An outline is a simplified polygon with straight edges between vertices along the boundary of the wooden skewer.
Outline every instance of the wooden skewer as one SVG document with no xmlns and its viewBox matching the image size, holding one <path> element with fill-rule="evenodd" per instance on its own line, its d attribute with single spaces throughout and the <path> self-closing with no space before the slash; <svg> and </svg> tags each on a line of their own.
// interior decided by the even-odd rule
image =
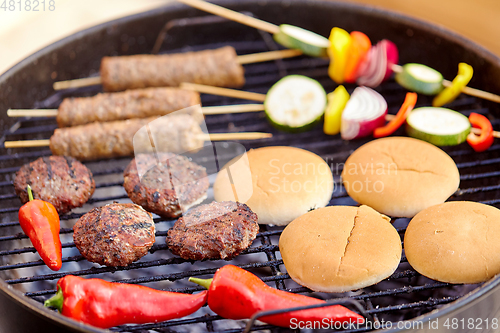
<svg viewBox="0 0 500 333">
<path fill-rule="evenodd" d="M 264 62 L 274 60 L 286 58 L 290 58 L 302 55 L 304 53 L 300 50 L 296 49 L 283 49 L 285 50 L 272 51 L 243 55 L 237 56 L 237 60 L 239 64 L 246 64 Z"/>
<path fill-rule="evenodd" d="M 273 136 L 271 133 L 251 132 L 240 132 L 238 133 L 219 133 L 207 134 L 200 136 L 206 141 L 213 141 L 234 140 L 253 140 L 266 138 L 270 138 Z"/>
<path fill-rule="evenodd" d="M 230 97 L 251 100 L 261 102 L 265 102 L 266 95 L 258 93 L 244 91 L 233 89 L 224 88 L 192 83 L 181 83 L 180 88 L 188 90 L 198 91 L 197 92 Z"/>
<path fill-rule="evenodd" d="M 4 143 L 4 147 L 7 148 L 17 148 L 38 147 L 43 147 L 50 146 L 50 139 L 46 139 L 42 140 L 32 140 L 12 141 L 5 141 Z"/>
<path fill-rule="evenodd" d="M 202 107 L 202 113 L 205 115 L 228 114 L 231 113 L 258 112 L 264 110 L 264 104 L 242 104 L 240 105 L 230 105 L 220 106 L 206 107 Z"/>
<path fill-rule="evenodd" d="M 237 105 L 226 105 L 222 106 L 202 107 L 202 113 L 205 115 L 228 114 L 233 113 L 256 112 L 265 110 L 263 104 L 239 104 Z M 56 117 L 58 113 L 58 109 L 9 109 L 6 114 L 10 117 Z"/>
<path fill-rule="evenodd" d="M 248 26 L 274 34 L 279 32 L 279 27 L 273 24 L 239 13 L 217 5 L 200 0 L 177 0 L 180 2 L 201 10 L 241 23 Z"/>
<path fill-rule="evenodd" d="M 246 64 L 264 62 L 274 60 L 299 56 L 303 54 L 302 51 L 293 49 L 284 49 L 286 50 L 270 51 L 238 56 L 237 60 L 239 64 Z M 77 79 L 55 82 L 53 85 L 53 90 L 60 90 L 72 88 L 77 88 L 101 84 L 102 82 L 100 75 L 95 77 L 92 77 Z"/>
<path fill-rule="evenodd" d="M 73 88 L 77 88 L 95 85 L 98 85 L 102 83 L 100 75 L 96 77 L 91 77 L 78 79 L 63 81 L 55 82 L 53 85 L 54 90 L 59 90 Z"/>
<path fill-rule="evenodd" d="M 243 140 L 253 140 L 267 138 L 272 138 L 272 133 L 250 132 L 236 132 L 234 133 L 225 133 L 203 134 L 199 137 L 205 141 Z M 4 141 L 4 148 L 22 148 L 41 147 L 45 147 L 50 146 L 50 139 L 42 139 L 40 140 L 31 140 L 9 141 Z"/>
</svg>

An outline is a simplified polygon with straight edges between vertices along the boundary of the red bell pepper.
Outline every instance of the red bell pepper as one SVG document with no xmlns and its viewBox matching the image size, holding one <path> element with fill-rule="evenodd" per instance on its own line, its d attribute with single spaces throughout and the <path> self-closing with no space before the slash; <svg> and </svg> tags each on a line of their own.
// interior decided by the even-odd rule
<svg viewBox="0 0 500 333">
<path fill-rule="evenodd" d="M 27 192 L 28 190 L 29 201 L 21 207 L 18 214 L 20 226 L 24 232 L 30 239 L 33 245 L 46 265 L 51 269 L 56 271 L 60 269 L 62 265 L 62 248 L 59 236 L 60 226 L 59 216 L 55 208 L 51 203 L 36 199 L 34 200 L 31 188 L 28 184 Z"/>
<path fill-rule="evenodd" d="M 398 128 L 402 126 L 406 119 L 408 115 L 414 107 L 417 101 L 417 94 L 413 92 L 408 92 L 402 105 L 400 109 L 394 118 L 388 123 L 384 126 L 375 129 L 373 135 L 375 138 L 379 138 L 388 136 L 394 133 Z"/>
<path fill-rule="evenodd" d="M 493 128 L 491 122 L 485 116 L 475 113 L 471 113 L 469 117 L 469 121 L 473 127 L 482 129 L 480 135 L 476 135 L 471 131 L 467 137 L 467 141 L 472 148 L 477 152 L 481 152 L 486 150 L 493 144 L 494 138 Z"/>
<path fill-rule="evenodd" d="M 347 61 L 345 67 L 345 71 L 344 76 L 345 82 L 352 83 L 356 82 L 357 74 L 360 64 L 364 61 L 367 54 L 371 47 L 371 42 L 369 38 L 364 33 L 357 31 L 352 31 L 350 34 L 351 38 L 351 42 L 350 47 L 347 53 Z"/>
<path fill-rule="evenodd" d="M 58 280 L 58 290 L 55 296 L 45 302 L 45 306 L 57 308 L 62 314 L 75 320 L 101 328 L 106 328 L 129 323 L 140 324 L 154 322 L 159 322 L 188 315 L 196 311 L 206 304 L 207 296 L 207 291 L 192 295 L 188 294 L 157 290 L 145 286 L 130 284 L 109 282 L 101 279 L 86 279 L 76 276 L 68 275 Z"/>
<path fill-rule="evenodd" d="M 325 301 L 310 297 L 279 290 L 269 286 L 252 273 L 233 265 L 226 265 L 219 269 L 212 279 L 206 280 L 195 278 L 189 280 L 208 288 L 208 305 L 212 311 L 227 319 L 247 319 L 261 311 L 283 309 L 325 303 Z M 320 321 L 325 320 L 346 323 L 360 324 L 364 323 L 364 317 L 340 305 L 334 305 L 325 307 L 305 310 L 301 310 L 268 316 L 260 317 L 259 320 L 273 325 L 284 327 L 290 327 L 292 318 L 298 321 Z"/>
</svg>

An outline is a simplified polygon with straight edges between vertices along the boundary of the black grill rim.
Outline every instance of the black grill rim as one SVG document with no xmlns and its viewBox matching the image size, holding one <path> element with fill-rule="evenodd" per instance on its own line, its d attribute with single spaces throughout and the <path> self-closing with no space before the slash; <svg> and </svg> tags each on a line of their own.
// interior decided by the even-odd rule
<svg viewBox="0 0 500 333">
<path fill-rule="evenodd" d="M 307 3 L 325 7 L 346 9 L 353 12 L 363 13 L 425 31 L 433 35 L 453 42 L 467 49 L 472 50 L 488 63 L 500 69 L 500 58 L 481 46 L 470 40 L 445 28 L 437 26 L 427 22 L 406 16 L 402 14 L 365 5 L 323 0 L 308 0 Z M 129 22 L 159 15 L 163 13 L 178 14 L 187 8 L 181 4 L 173 3 L 160 8 L 110 21 L 78 32 L 56 42 L 40 50 L 21 61 L 0 76 L 0 85 L 6 82 L 27 66 L 35 62 L 40 58 L 49 54 L 84 36 L 95 34 L 101 31 Z M 48 318 L 62 326 L 76 331 L 101 333 L 111 331 L 96 328 L 60 315 L 43 307 L 39 302 L 24 296 L 21 292 L 11 288 L 6 282 L 0 279 L 0 292 L 7 297 L 21 305 L 31 312 L 42 318 Z M 500 276 L 497 276 L 471 292 L 440 308 L 421 316 L 413 318 L 412 320 L 419 320 L 425 323 L 439 317 L 459 312 L 462 308 L 466 307 L 487 297 L 496 291 L 500 282 Z M 254 0 L 212 0 L 210 1 L 237 10 L 241 6 L 256 5 Z M 277 5 L 285 3 L 293 6 L 293 3 L 304 3 L 304 0 L 266 0 L 258 1 L 259 5 Z M 382 332 L 402 332 L 406 329 L 389 329 Z M 1 137 L 0 144 L 4 141 L 6 137 Z"/>
</svg>

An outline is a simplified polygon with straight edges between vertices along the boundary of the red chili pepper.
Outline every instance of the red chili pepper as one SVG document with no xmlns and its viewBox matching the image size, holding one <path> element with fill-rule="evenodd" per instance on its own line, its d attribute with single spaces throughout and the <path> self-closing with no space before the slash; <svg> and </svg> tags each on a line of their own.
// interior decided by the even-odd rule
<svg viewBox="0 0 500 333">
<path fill-rule="evenodd" d="M 373 135 L 375 138 L 379 138 L 388 136 L 394 133 L 398 128 L 402 126 L 406 119 L 408 115 L 414 107 L 417 101 L 417 94 L 413 92 L 408 92 L 402 105 L 400 109 L 394 118 L 388 123 L 384 126 L 375 129 Z"/>
<path fill-rule="evenodd" d="M 36 199 L 34 200 L 31 188 L 28 184 L 27 192 L 28 190 L 29 201 L 20 208 L 18 216 L 21 227 L 24 232 L 30 239 L 33 245 L 46 265 L 51 269 L 56 271 L 60 269 L 62 265 L 62 250 L 60 238 L 59 239 L 60 223 L 59 216 L 55 208 L 51 203 Z"/>
<path fill-rule="evenodd" d="M 469 121 L 473 127 L 481 129 L 481 134 L 477 135 L 472 132 L 467 136 L 467 141 L 472 148 L 477 152 L 481 152 L 486 150 L 493 144 L 494 138 L 493 128 L 491 122 L 485 116 L 475 113 L 471 113 L 469 117 Z"/>
<path fill-rule="evenodd" d="M 58 280 L 58 290 L 55 296 L 45 302 L 45 306 L 57 308 L 62 314 L 75 320 L 101 328 L 106 328 L 129 323 L 141 324 L 164 321 L 185 316 L 195 312 L 205 304 L 207 299 L 207 290 L 194 295 L 181 293 L 158 290 L 139 285 L 109 282 L 99 279 L 86 279 L 76 276 L 68 275 Z"/>
<path fill-rule="evenodd" d="M 249 319 L 256 313 L 261 311 L 283 309 L 325 303 L 325 301 L 310 297 L 279 290 L 268 286 L 260 279 L 252 273 L 233 265 L 226 265 L 219 269 L 212 279 L 206 280 L 195 278 L 189 280 L 208 288 L 208 305 L 212 311 L 227 319 Z M 362 324 L 365 320 L 362 316 L 340 305 L 333 305 L 327 307 L 289 312 L 259 318 L 260 321 L 283 327 L 290 327 L 292 318 L 298 321 L 320 321 L 325 320 L 346 323 Z"/>
</svg>

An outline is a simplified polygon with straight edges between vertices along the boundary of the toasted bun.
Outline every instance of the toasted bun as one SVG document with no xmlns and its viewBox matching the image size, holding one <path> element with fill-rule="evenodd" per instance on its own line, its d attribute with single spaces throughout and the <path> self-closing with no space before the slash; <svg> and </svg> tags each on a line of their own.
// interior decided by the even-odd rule
<svg viewBox="0 0 500 333">
<path fill-rule="evenodd" d="M 312 209 L 326 206 L 330 201 L 333 190 L 333 175 L 327 163 L 319 156 L 311 152 L 298 148 L 277 146 L 253 149 L 229 162 L 219 173 L 213 186 L 214 196 L 217 201 L 237 201 L 245 203 L 258 215 L 259 223 L 264 224 L 286 225 L 294 219 Z M 227 174 L 230 170 L 231 177 Z"/>
<path fill-rule="evenodd" d="M 298 218 L 289 224 L 283 231 L 279 241 L 279 247 L 287 272 L 294 281 L 315 291 L 330 292 L 342 292 L 354 290 L 375 284 L 391 275 L 396 269 L 400 261 L 402 249 L 400 236 L 390 222 L 389 218 L 380 214 L 368 206 L 355 207 L 339 206 L 332 206 L 312 211 Z"/>
<path fill-rule="evenodd" d="M 342 174 L 343 182 L 347 192 L 358 203 L 367 205 L 384 214 L 394 217 L 412 217 L 422 210 L 431 206 L 442 203 L 458 189 L 460 179 L 458 170 L 453 160 L 445 152 L 433 145 L 417 139 L 402 137 L 390 137 L 372 141 L 360 147 L 347 159 Z"/>
<path fill-rule="evenodd" d="M 404 239 L 405 253 L 409 263 L 413 268 L 426 277 L 443 282 L 454 283 L 478 283 L 483 282 L 500 273 L 500 210 L 484 204 L 462 201 L 464 202 L 449 202 L 431 207 L 417 214 L 410 222 L 406 231 Z"/>
</svg>

